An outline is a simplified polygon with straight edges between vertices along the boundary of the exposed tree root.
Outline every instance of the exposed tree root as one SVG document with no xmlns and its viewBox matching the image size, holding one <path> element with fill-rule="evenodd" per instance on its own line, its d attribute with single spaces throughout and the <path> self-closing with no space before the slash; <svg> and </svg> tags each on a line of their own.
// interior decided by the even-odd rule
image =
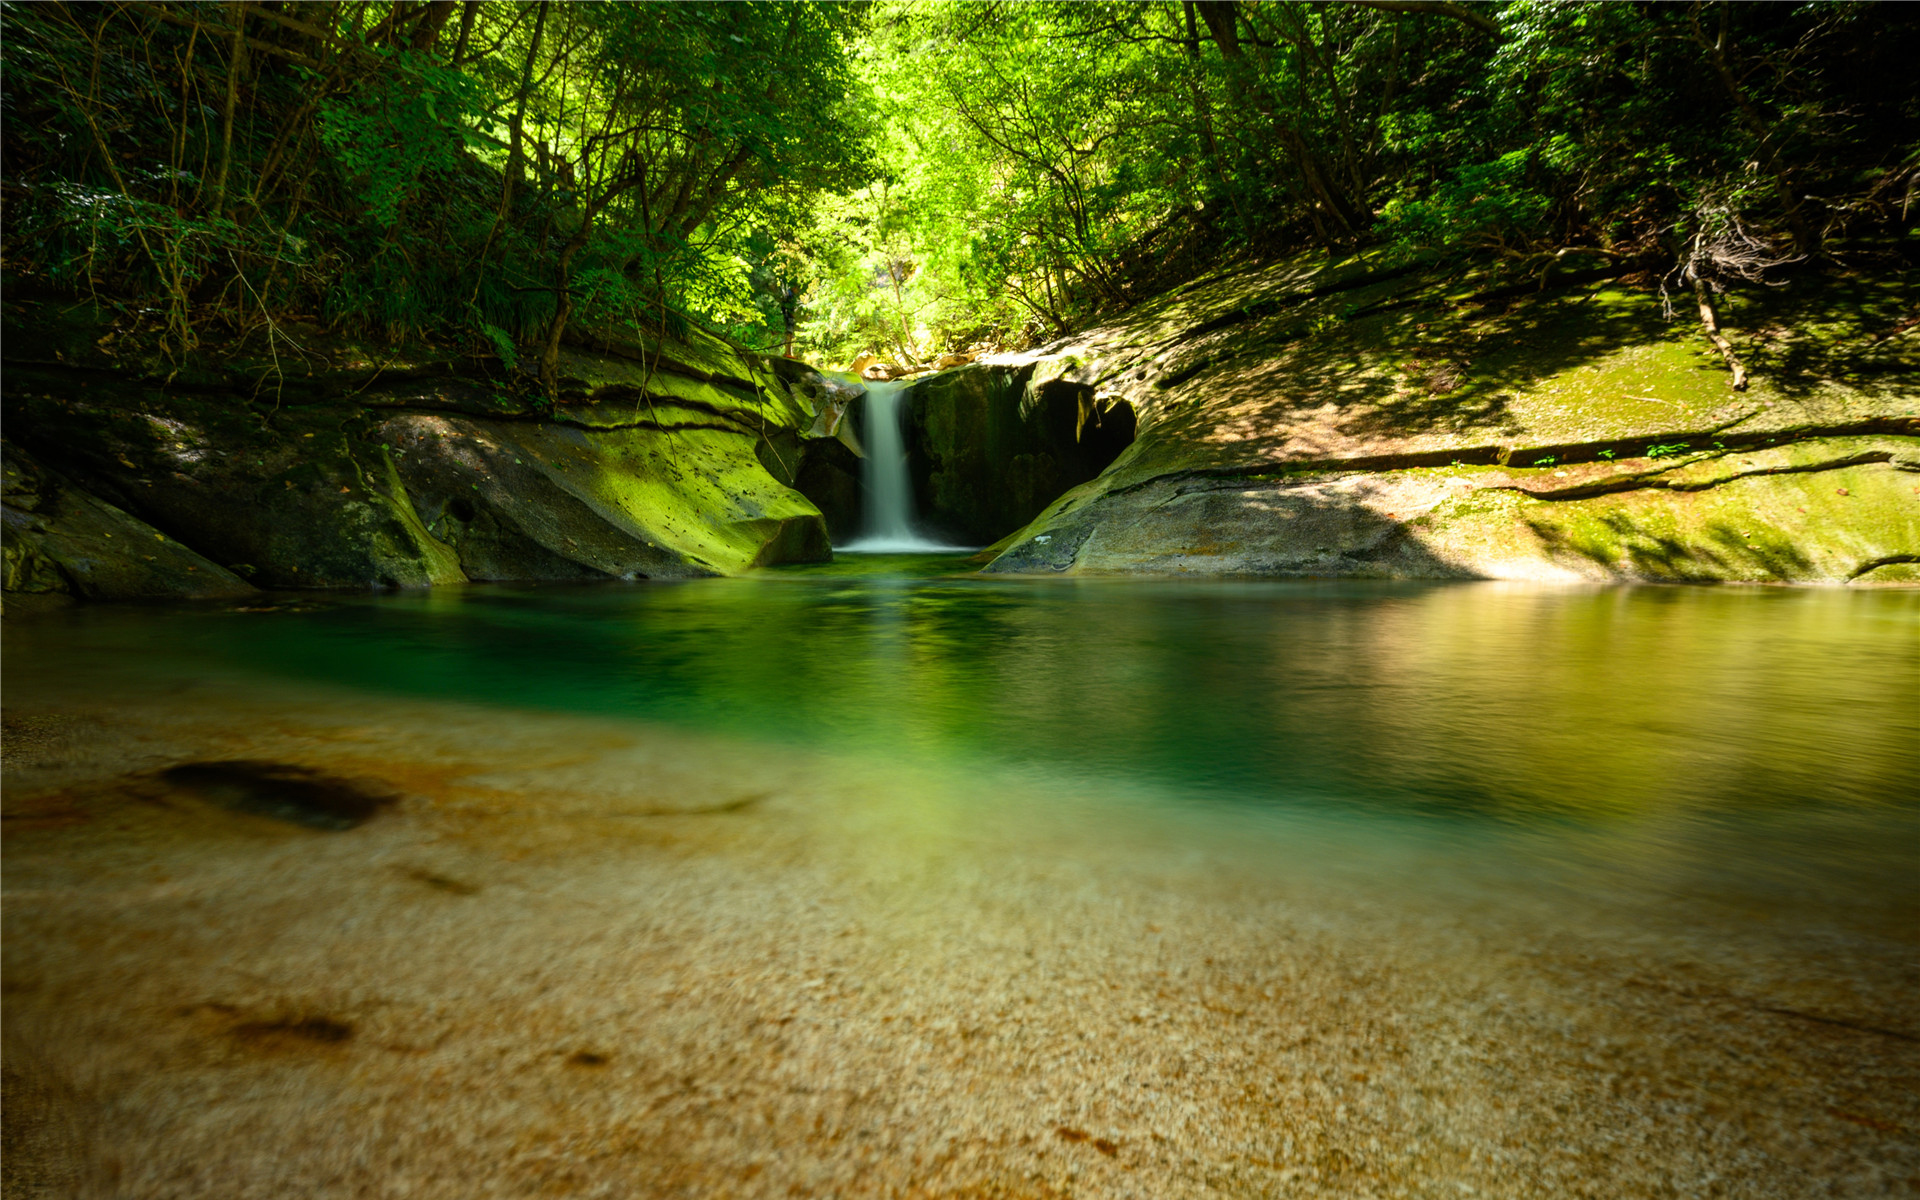
<svg viewBox="0 0 1920 1200">
<path fill-rule="evenodd" d="M 1744 391 L 1747 385 L 1747 370 L 1737 357 L 1731 344 L 1721 331 L 1716 308 L 1713 303 L 1711 289 L 1705 280 L 1695 275 L 1693 285 L 1701 322 L 1708 336 L 1730 368 L 1733 376 L 1732 389 L 1736 391 Z"/>
</svg>

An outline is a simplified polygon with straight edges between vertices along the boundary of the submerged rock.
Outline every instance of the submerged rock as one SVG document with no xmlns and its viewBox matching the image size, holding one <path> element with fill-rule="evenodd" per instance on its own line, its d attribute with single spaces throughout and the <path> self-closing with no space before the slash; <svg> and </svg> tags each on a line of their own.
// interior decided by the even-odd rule
<svg viewBox="0 0 1920 1200">
<path fill-rule="evenodd" d="M 1729 319 L 1754 374 L 1747 391 L 1734 392 L 1718 356 L 1687 321 L 1665 322 L 1656 297 L 1619 279 L 1513 297 L 1425 270 L 1301 261 L 1202 281 L 1042 353 L 996 358 L 1003 368 L 1080 384 L 1091 397 L 1130 404 L 1139 415 L 1139 435 L 1098 478 L 1059 497 L 1029 525 L 983 554 L 989 571 L 1155 572 L 1176 574 L 1790 582 L 1901 582 L 1920 559 L 1920 346 L 1899 319 L 1911 306 L 1907 280 L 1810 279 L 1742 300 Z"/>
<path fill-rule="evenodd" d="M 359 826 L 398 800 L 397 794 L 336 775 L 306 767 L 263 760 L 230 760 L 183 763 L 160 771 L 158 778 L 163 784 L 224 808 L 322 830 L 341 831 Z"/>
</svg>

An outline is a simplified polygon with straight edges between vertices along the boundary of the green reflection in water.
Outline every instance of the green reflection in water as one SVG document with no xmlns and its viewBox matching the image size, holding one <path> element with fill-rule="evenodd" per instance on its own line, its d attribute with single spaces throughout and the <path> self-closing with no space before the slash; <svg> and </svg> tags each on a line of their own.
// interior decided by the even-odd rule
<svg viewBox="0 0 1920 1200">
<path fill-rule="evenodd" d="M 176 660 L 425 696 L 637 717 L 835 750 L 1135 783 L 1211 801 L 1605 823 L 1654 813 L 1913 804 L 1920 775 L 1920 594 L 1829 590 L 1634 588 L 1568 590 L 1499 584 L 1197 583 L 1127 580 L 993 580 L 965 575 L 961 560 L 874 557 L 819 568 L 677 584 L 445 589 L 423 594 L 330 600 L 314 611 L 264 614 L 174 610 L 156 643 L 153 614 L 85 614 L 101 649 L 161 645 Z"/>
</svg>

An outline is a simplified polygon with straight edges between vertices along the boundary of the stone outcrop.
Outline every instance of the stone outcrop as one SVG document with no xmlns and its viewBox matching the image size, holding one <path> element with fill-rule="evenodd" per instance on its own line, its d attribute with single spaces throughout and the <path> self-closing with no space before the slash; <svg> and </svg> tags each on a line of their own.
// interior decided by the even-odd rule
<svg viewBox="0 0 1920 1200">
<path fill-rule="evenodd" d="M 4 522 L 4 589 L 7 593 L 92 599 L 229 598 L 255 592 L 249 583 L 143 522 L 71 485 L 14 446 L 0 446 L 0 522 Z"/>
<path fill-rule="evenodd" d="M 814 411 L 814 418 L 805 429 L 782 433 L 762 443 L 762 463 L 780 481 L 796 489 L 821 511 L 831 540 L 837 544 L 853 539 L 859 531 L 862 507 L 862 449 L 855 434 L 853 410 L 865 390 L 855 375 L 823 372 L 795 359 L 774 359 L 773 368 L 797 398 Z"/>
<path fill-rule="evenodd" d="M 8 582 L 104 599 L 211 594 L 204 585 L 327 588 L 416 587 L 467 580 L 669 578 L 731 573 L 771 563 L 825 559 L 831 552 L 821 512 L 764 466 L 814 422 L 814 407 L 759 359 L 701 335 L 662 347 L 600 333 L 562 354 L 562 405 L 540 412 L 479 364 L 424 357 L 380 359 L 314 330 L 285 331 L 269 361 L 212 348 L 182 367 L 142 352 L 99 311 L 11 302 L 7 311 L 5 419 L 10 451 L 7 526 Z M 194 556 L 141 571 L 134 562 L 102 567 L 119 549 L 105 536 L 114 521 L 127 521 Z"/>
<path fill-rule="evenodd" d="M 1689 320 L 1665 321 L 1652 280 L 1581 278 L 1514 293 L 1424 267 L 1299 261 L 1205 280 L 1137 308 L 1124 319 L 1026 355 L 995 357 L 1001 368 L 1080 385 L 1094 406 L 1125 401 L 1139 416 L 1139 435 L 1098 478 L 1071 490 L 983 556 L 987 570 L 1200 575 L 1894 583 L 1920 580 L 1920 340 L 1908 277 L 1810 277 L 1726 303 L 1724 316 L 1753 382 L 1735 393 L 1717 353 Z"/>
<path fill-rule="evenodd" d="M 1128 402 L 1095 397 L 1092 389 L 1072 381 L 1036 376 L 1031 365 L 1003 366 L 970 365 L 971 356 L 955 356 L 948 369 L 915 380 L 904 390 L 908 468 L 915 494 L 916 521 L 927 533 L 957 544 L 982 545 L 1024 525 L 1066 490 L 1094 478 L 1133 437 L 1133 412 Z M 785 434 L 767 443 L 767 470 L 805 495 L 823 514 L 834 543 L 858 537 L 864 509 L 862 460 L 866 429 L 865 386 L 858 374 L 822 372 L 792 360 L 776 360 L 774 370 L 817 415 L 806 431 Z"/>
<path fill-rule="evenodd" d="M 1023 526 L 1063 492 L 1094 478 L 1133 439 L 1133 409 L 1125 399 L 1099 398 L 1083 383 L 1037 376 L 1031 363 L 1007 366 L 963 365 L 915 382 L 908 391 L 909 459 L 919 522 L 930 531 L 959 544 L 985 545 Z"/>
<path fill-rule="evenodd" d="M 1426 266 L 1297 261 L 1199 280 L 1105 325 L 1029 354 L 990 356 L 915 380 L 908 389 L 909 461 L 920 517 L 932 534 L 989 547 L 985 570 L 1196 575 L 1888 583 L 1920 582 L 1920 337 L 1906 274 L 1810 277 L 1726 302 L 1723 316 L 1752 384 L 1736 393 L 1717 352 L 1688 320 L 1664 320 L 1653 282 L 1591 273 L 1520 292 Z M 745 353 L 703 334 L 663 345 L 591 329 L 562 353 L 562 404 L 548 411 L 495 365 L 421 353 L 376 355 L 312 327 L 281 327 L 267 345 L 210 347 L 183 363 L 166 361 L 107 309 L 11 299 L 5 310 L 5 587 L 10 594 L 110 599 L 243 595 L 251 588 L 413 587 L 473 580 L 678 578 L 823 558 L 860 527 L 861 380 Z"/>
</svg>

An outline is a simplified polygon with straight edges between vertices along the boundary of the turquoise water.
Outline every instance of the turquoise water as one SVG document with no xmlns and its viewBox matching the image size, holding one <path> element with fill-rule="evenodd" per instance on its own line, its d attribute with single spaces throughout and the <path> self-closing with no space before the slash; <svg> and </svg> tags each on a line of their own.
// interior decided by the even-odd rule
<svg viewBox="0 0 1920 1200">
<path fill-rule="evenodd" d="M 1808 808 L 1908 810 L 1920 799 L 1920 593 L 1656 588 L 1561 589 L 1495 584 L 1269 583 L 992 579 L 970 575 L 958 558 L 844 556 L 835 565 L 677 584 L 481 587 L 387 596 L 302 598 L 281 609 L 92 610 L 67 618 L 107 673 L 137 658 L 184 674 L 240 671 L 392 693 L 636 718 L 836 751 L 1143 784 L 1187 802 L 1434 815 L 1515 822 L 1613 822 L 1656 811 L 1745 814 Z"/>
</svg>

